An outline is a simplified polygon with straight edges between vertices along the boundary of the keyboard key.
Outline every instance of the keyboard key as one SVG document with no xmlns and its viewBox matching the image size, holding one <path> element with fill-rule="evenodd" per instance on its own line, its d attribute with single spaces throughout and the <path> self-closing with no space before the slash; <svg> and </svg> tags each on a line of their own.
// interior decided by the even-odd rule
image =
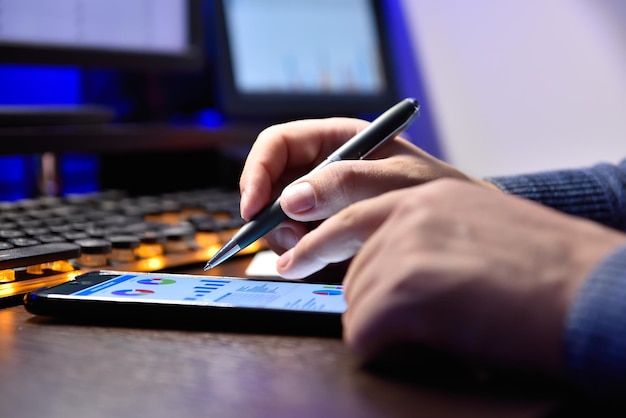
<svg viewBox="0 0 626 418">
<path fill-rule="evenodd" d="M 0 238 L 5 239 L 12 239 L 20 237 L 22 237 L 27 234 L 21 230 L 17 229 L 3 229 L 5 230 L 0 230 Z"/>
<path fill-rule="evenodd" d="M 94 267 L 105 266 L 107 263 L 107 257 L 111 250 L 112 245 L 110 241 L 101 239 L 81 239 L 74 242 L 81 247 L 81 255 L 77 261 L 77 265 L 84 267 Z"/>
<path fill-rule="evenodd" d="M 0 270 L 12 275 L 11 286 L 0 280 L 0 293 L 4 297 L 11 292 L 17 293 L 33 285 L 45 285 L 46 279 L 57 280 L 62 272 L 115 266 L 129 271 L 154 271 L 194 264 L 205 265 L 208 248 L 223 244 L 244 222 L 239 216 L 239 194 L 235 191 L 206 189 L 169 193 L 157 196 L 130 196 L 118 191 L 54 198 L 42 198 L 16 202 L 0 202 Z M 96 254 L 81 240 L 106 240 L 111 247 Z M 250 249 L 249 253 L 265 247 L 261 244 Z"/>
<path fill-rule="evenodd" d="M 78 257 L 80 254 L 80 246 L 70 243 L 51 243 L 47 244 L 42 244 L 25 247 L 18 247 L 10 249 L 0 250 L 0 269 L 9 269 L 23 267 L 36 264 L 59 260 L 64 260 Z"/>
<path fill-rule="evenodd" d="M 11 238 L 6 241 L 10 243 L 17 247 L 23 247 L 36 245 L 40 243 L 40 241 L 36 239 L 27 237 L 20 237 L 18 238 Z"/>
</svg>

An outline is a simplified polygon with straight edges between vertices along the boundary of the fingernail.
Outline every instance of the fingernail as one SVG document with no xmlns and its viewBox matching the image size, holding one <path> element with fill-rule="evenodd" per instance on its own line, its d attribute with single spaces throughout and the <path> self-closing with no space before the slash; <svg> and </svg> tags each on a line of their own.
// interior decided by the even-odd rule
<svg viewBox="0 0 626 418">
<path fill-rule="evenodd" d="M 244 212 L 244 208 L 246 207 L 247 203 L 247 194 L 245 190 L 243 191 L 242 192 L 240 198 L 240 213 L 241 217 L 245 219 Z"/>
<path fill-rule="evenodd" d="M 298 240 L 293 230 L 289 228 L 285 227 L 279 227 L 273 232 L 273 236 L 278 245 L 286 249 L 289 249 L 293 247 L 297 244 Z"/>
<path fill-rule="evenodd" d="M 281 202 L 289 212 L 300 213 L 309 210 L 315 206 L 315 195 L 312 186 L 307 182 L 303 182 L 285 188 L 281 197 Z"/>
</svg>

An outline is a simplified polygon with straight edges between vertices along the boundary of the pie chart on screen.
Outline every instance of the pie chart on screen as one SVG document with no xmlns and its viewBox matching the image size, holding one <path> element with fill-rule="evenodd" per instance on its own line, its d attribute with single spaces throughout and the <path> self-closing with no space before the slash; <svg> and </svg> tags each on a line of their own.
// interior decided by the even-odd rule
<svg viewBox="0 0 626 418">
<path fill-rule="evenodd" d="M 149 278 L 138 280 L 137 282 L 141 284 L 148 285 L 165 285 L 172 284 L 176 283 L 176 281 L 172 279 L 153 277 L 154 278 Z"/>
<path fill-rule="evenodd" d="M 319 290 L 313 291 L 314 294 L 324 296 L 334 296 L 341 295 L 342 293 L 342 291 L 333 289 L 321 289 L 323 290 Z"/>
<path fill-rule="evenodd" d="M 117 290 L 112 292 L 113 295 L 120 296 L 143 296 L 151 294 L 155 293 L 153 292 L 155 291 L 144 289 L 124 289 L 122 290 Z"/>
</svg>

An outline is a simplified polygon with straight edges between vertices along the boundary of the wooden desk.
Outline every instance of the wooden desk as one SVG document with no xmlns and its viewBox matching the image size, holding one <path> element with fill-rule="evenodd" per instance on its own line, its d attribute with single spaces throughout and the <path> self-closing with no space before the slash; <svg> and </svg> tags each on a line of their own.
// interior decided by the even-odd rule
<svg viewBox="0 0 626 418">
<path fill-rule="evenodd" d="M 200 417 L 405 417 L 543 417 L 568 416 L 554 413 L 568 403 L 555 393 L 527 391 L 528 386 L 513 391 L 478 388 L 474 385 L 454 382 L 448 385 L 432 384 L 427 379 L 408 381 L 370 372 L 359 367 L 339 339 L 322 338 L 85 326 L 57 323 L 33 317 L 21 305 L 0 309 L 0 417 Z M 241 275 L 247 260 L 222 265 L 218 274 Z M 199 273 L 199 268 L 188 272 Z"/>
</svg>

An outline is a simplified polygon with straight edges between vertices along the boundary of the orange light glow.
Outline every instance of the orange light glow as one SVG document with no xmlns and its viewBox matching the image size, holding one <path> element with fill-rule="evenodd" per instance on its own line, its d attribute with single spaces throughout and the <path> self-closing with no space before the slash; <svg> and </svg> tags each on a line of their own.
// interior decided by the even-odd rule
<svg viewBox="0 0 626 418">
<path fill-rule="evenodd" d="M 42 264 L 35 264 L 37 265 L 32 265 L 27 267 L 26 272 L 29 274 L 40 275 L 44 273 L 43 269 L 44 265 Z"/>
<path fill-rule="evenodd" d="M 162 245 L 158 244 L 141 244 L 139 248 L 138 247 L 136 251 L 137 255 L 141 258 L 150 258 L 156 256 L 163 255 L 163 249 Z"/>
<path fill-rule="evenodd" d="M 59 272 L 70 272 L 74 270 L 74 268 L 70 262 L 63 260 L 59 260 L 49 263 L 48 262 L 47 268 L 54 271 Z"/>
<path fill-rule="evenodd" d="M 161 269 L 165 267 L 166 262 L 164 257 L 155 256 L 155 257 L 148 258 L 141 260 L 136 264 L 139 271 L 152 271 Z"/>
<path fill-rule="evenodd" d="M 15 273 L 14 271 L 10 269 L 5 269 L 7 270 L 0 270 L 0 283 L 6 283 L 11 282 L 15 280 Z"/>
</svg>

